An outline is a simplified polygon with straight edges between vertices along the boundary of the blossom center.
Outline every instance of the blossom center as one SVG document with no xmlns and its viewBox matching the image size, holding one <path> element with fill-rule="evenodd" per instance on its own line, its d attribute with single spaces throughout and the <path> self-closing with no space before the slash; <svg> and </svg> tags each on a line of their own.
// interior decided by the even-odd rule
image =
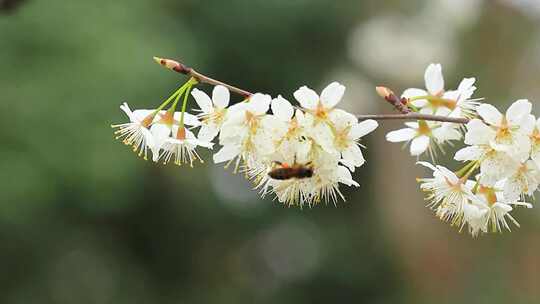
<svg viewBox="0 0 540 304">
<path fill-rule="evenodd" d="M 351 128 L 351 126 L 347 126 L 347 127 L 335 133 L 335 143 L 338 148 L 343 149 L 347 148 L 349 145 L 349 140 L 348 135 Z"/>
<path fill-rule="evenodd" d="M 251 133 L 255 133 L 256 132 L 259 125 L 259 120 L 258 116 L 249 111 L 246 111 L 245 113 L 246 123 Z"/>
<path fill-rule="evenodd" d="M 427 122 L 422 120 L 422 121 L 417 122 L 419 123 L 418 131 L 417 129 L 418 135 L 428 135 L 428 137 L 431 133 L 431 129 L 428 125 Z"/>
<path fill-rule="evenodd" d="M 295 138 L 300 129 L 297 119 L 296 118 L 291 119 L 288 130 L 285 136 L 287 138 Z"/>
<path fill-rule="evenodd" d="M 497 201 L 497 197 L 494 189 L 489 187 L 480 186 L 478 190 L 478 193 L 482 194 L 485 197 L 488 204 L 491 205 L 495 204 Z"/>
<path fill-rule="evenodd" d="M 167 111 L 166 113 L 161 115 L 161 119 L 160 119 L 159 123 L 164 124 L 168 126 L 172 126 L 174 122 L 174 117 L 172 112 L 171 111 Z"/>
<path fill-rule="evenodd" d="M 315 117 L 319 119 L 320 120 L 326 120 L 328 116 L 328 112 L 329 112 L 322 104 L 320 101 L 319 102 L 315 110 L 315 114 L 314 112 Z"/>
<path fill-rule="evenodd" d="M 202 123 L 206 124 L 210 124 L 212 123 L 217 125 L 221 125 L 224 120 L 226 112 L 226 109 L 221 109 L 214 107 L 214 111 L 213 112 L 206 115 L 202 116 Z"/>
<path fill-rule="evenodd" d="M 148 128 L 151 124 L 155 116 L 155 114 L 150 114 L 144 118 L 141 122 L 141 125 L 146 128 Z"/>
</svg>

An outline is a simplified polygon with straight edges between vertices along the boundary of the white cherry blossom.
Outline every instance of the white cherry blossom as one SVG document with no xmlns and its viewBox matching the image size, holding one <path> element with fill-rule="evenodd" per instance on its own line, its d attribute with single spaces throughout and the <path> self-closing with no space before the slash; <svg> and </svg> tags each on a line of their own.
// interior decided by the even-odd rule
<svg viewBox="0 0 540 304">
<path fill-rule="evenodd" d="M 235 108 L 229 108 L 230 113 L 227 119 L 223 124 L 219 136 L 219 142 L 223 147 L 213 157 L 215 163 L 228 162 L 236 159 L 236 169 L 240 161 L 243 160 L 249 163 L 256 160 L 257 156 L 262 156 L 272 153 L 274 148 L 270 131 L 267 127 L 272 119 L 265 113 L 268 111 L 272 98 L 268 95 L 257 93 L 250 97 L 248 101 L 244 102 L 239 106 Z"/>
<path fill-rule="evenodd" d="M 534 127 L 534 119 L 530 114 L 532 106 L 528 100 L 521 99 L 515 102 L 509 107 L 504 115 L 499 112 L 495 107 L 489 104 L 483 104 L 478 107 L 477 112 L 484 122 L 481 121 L 470 127 L 482 128 L 479 132 L 484 132 L 480 136 L 485 136 L 489 141 L 490 146 L 497 151 L 501 151 L 506 153 L 517 161 L 522 162 L 526 160 L 529 156 L 531 147 L 531 143 L 528 135 Z M 494 131 L 486 133 L 483 126 L 484 123 Z M 471 131 L 476 132 L 476 130 Z"/>
<path fill-rule="evenodd" d="M 390 132 L 386 135 L 386 139 L 390 142 L 410 142 L 410 154 L 413 156 L 418 156 L 427 151 L 429 151 L 433 158 L 435 152 L 433 149 L 436 145 L 442 150 L 441 145 L 449 141 L 461 139 L 461 134 L 452 124 L 445 124 L 437 122 L 420 120 L 416 122 L 408 122 L 404 124 L 408 127 Z"/>
<path fill-rule="evenodd" d="M 425 71 L 424 78 L 426 90 L 417 88 L 412 88 L 408 89 L 403 92 L 402 96 L 408 99 L 416 97 L 434 96 L 441 97 L 444 93 L 444 79 L 442 73 L 442 66 L 439 64 L 432 64 L 427 67 Z M 418 99 L 411 102 L 413 106 L 420 107 L 426 107 L 430 102 L 426 99 Z"/>
<path fill-rule="evenodd" d="M 138 110 L 132 111 L 127 103 L 123 103 L 120 108 L 129 118 L 130 122 L 121 124 L 115 124 L 110 126 L 113 128 L 119 129 L 115 131 L 116 139 L 121 139 L 124 144 L 132 146 L 134 152 L 138 153 L 139 156 L 147 160 L 148 150 L 154 146 L 154 139 L 149 129 L 149 127 L 154 120 L 155 116 L 155 110 Z"/>
<path fill-rule="evenodd" d="M 520 164 L 515 170 L 506 180 L 504 184 L 504 195 L 505 199 L 510 201 L 519 199 L 522 195 L 527 195 L 531 196 L 537 189 L 540 182 L 540 172 L 538 167 L 534 161 L 529 160 L 525 162 Z"/>
<path fill-rule="evenodd" d="M 201 121 L 201 127 L 198 134 L 199 138 L 209 141 L 213 140 L 219 132 L 222 125 L 227 118 L 227 110 L 230 100 L 230 94 L 228 89 L 220 84 L 214 87 L 211 98 L 204 92 L 196 88 L 192 90 L 191 94 L 194 98 L 200 109 L 200 113 L 197 115 Z"/>
<path fill-rule="evenodd" d="M 175 124 L 172 129 L 173 136 L 166 139 L 163 145 L 161 154 L 159 155 L 158 160 L 162 160 L 165 165 L 167 163 L 173 159 L 175 165 L 180 165 L 183 163 L 189 163 L 192 168 L 193 166 L 193 160 L 197 159 L 202 163 L 203 161 L 195 150 L 198 146 L 211 149 L 213 144 L 207 141 L 198 139 L 195 136 L 192 132 L 184 127 L 180 128 Z"/>
<path fill-rule="evenodd" d="M 161 111 L 156 115 L 155 119 L 150 128 L 151 133 L 153 138 L 153 144 L 149 147 L 152 151 L 153 155 L 153 161 L 157 162 L 159 158 L 160 151 L 165 143 L 171 136 L 172 131 L 174 126 L 178 126 L 182 113 L 180 112 L 173 112 L 170 110 L 165 111 Z M 194 115 L 188 113 L 184 113 L 184 124 L 189 126 L 193 126 L 195 127 L 200 125 L 198 118 Z"/>
<path fill-rule="evenodd" d="M 433 172 L 433 178 L 425 178 L 419 179 L 421 189 L 428 193 L 428 207 L 436 209 L 436 213 L 442 220 L 449 221 L 455 220 L 458 221 L 462 218 L 464 210 L 464 206 L 468 204 L 472 200 L 476 200 L 470 185 L 467 181 L 460 178 L 453 172 L 442 166 L 435 166 L 426 162 L 419 162 L 417 163 L 432 170 Z"/>
<path fill-rule="evenodd" d="M 334 134 L 334 142 L 335 150 L 340 153 L 342 158 L 340 162 L 354 172 L 355 167 L 358 167 L 364 164 L 365 160 L 362 154 L 358 141 L 364 136 L 375 130 L 378 126 L 377 122 L 373 120 L 366 120 L 359 123 L 357 117 L 342 110 L 336 110 L 330 114 L 330 120 L 332 123 Z"/>
</svg>

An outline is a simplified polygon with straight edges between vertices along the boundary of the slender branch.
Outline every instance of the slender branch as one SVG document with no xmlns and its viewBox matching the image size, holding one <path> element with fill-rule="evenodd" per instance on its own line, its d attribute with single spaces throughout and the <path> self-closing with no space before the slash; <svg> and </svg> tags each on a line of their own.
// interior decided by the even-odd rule
<svg viewBox="0 0 540 304">
<path fill-rule="evenodd" d="M 389 89 L 385 87 L 376 87 L 377 93 L 402 114 L 379 114 L 357 115 L 358 120 L 365 120 L 369 119 L 378 120 L 420 120 L 446 122 L 464 124 L 468 123 L 470 119 L 464 118 L 458 118 L 418 113 L 412 111 L 408 104 L 408 100 L 405 98 L 399 98 Z M 154 60 L 159 64 L 173 71 L 195 78 L 198 82 L 213 85 L 222 85 L 229 89 L 229 91 L 236 93 L 246 98 L 254 94 L 250 92 L 209 77 L 184 64 L 174 60 L 154 57 Z"/>
<path fill-rule="evenodd" d="M 369 119 L 378 120 L 419 120 L 434 121 L 456 123 L 461 124 L 465 124 L 469 122 L 469 119 L 465 118 L 456 118 L 444 116 L 425 114 L 411 112 L 406 114 L 378 114 L 358 115 L 355 116 L 360 120 L 365 120 Z"/>
<path fill-rule="evenodd" d="M 159 64 L 169 69 L 182 74 L 195 78 L 198 82 L 213 85 L 221 85 L 229 89 L 229 90 L 245 97 L 250 97 L 253 93 L 236 87 L 225 83 L 207 76 L 198 72 L 194 69 L 174 60 L 155 57 L 154 56 L 154 60 Z"/>
</svg>

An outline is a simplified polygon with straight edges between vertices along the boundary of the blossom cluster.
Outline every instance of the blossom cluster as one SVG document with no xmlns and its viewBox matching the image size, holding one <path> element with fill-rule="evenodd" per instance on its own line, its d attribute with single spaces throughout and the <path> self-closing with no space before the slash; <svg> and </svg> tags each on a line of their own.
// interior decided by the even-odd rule
<svg viewBox="0 0 540 304">
<path fill-rule="evenodd" d="M 193 79 L 178 90 L 157 109 L 132 111 L 125 102 L 120 108 L 128 115 L 129 122 L 112 126 L 119 138 L 146 159 L 151 152 L 153 161 L 167 163 L 171 161 L 178 165 L 188 162 L 192 166 L 195 159 L 202 161 L 196 148 L 212 149 L 215 141 L 222 147 L 213 156 L 214 163 L 225 163 L 226 167 L 232 164 L 235 172 L 239 170 L 252 180 L 262 195 L 272 194 L 285 205 L 311 206 L 322 201 L 336 203 L 339 198 L 344 199 L 338 185 L 359 186 L 350 173 L 365 163 L 361 149 L 360 138 L 378 128 L 375 120 L 360 121 L 352 114 L 337 108 L 345 92 L 345 87 L 337 82 L 331 83 L 319 94 L 304 85 L 292 94 L 300 106 L 294 106 L 286 99 L 280 95 L 274 98 L 269 95 L 261 93 L 252 94 L 240 102 L 230 105 L 230 93 L 226 86 L 215 85 L 210 95 L 192 86 L 197 82 Z M 191 115 L 186 110 L 188 95 L 192 96 L 198 106 Z M 176 104 L 183 95 L 182 111 L 176 111 Z M 162 110 L 173 100 L 173 105 L 167 110 Z M 192 132 L 198 127 L 197 136 Z"/>
<path fill-rule="evenodd" d="M 508 221 L 520 226 L 511 214 L 515 206 L 533 207 L 530 203 L 524 202 L 537 190 L 540 183 L 540 122 L 531 113 L 532 105 L 527 99 L 516 100 L 503 115 L 494 106 L 471 98 L 476 88 L 474 78 L 464 78 L 456 90 L 445 91 L 441 66 L 433 63 L 426 69 L 425 76 L 426 89 L 406 89 L 401 97 L 413 112 L 425 113 L 456 118 L 465 118 L 468 122 L 464 126 L 457 123 L 420 120 L 412 123 L 406 123 L 406 128 L 387 133 L 387 140 L 393 142 L 410 142 L 410 154 L 417 157 L 425 153 L 429 154 L 433 160 L 437 151 L 444 151 L 444 145 L 463 139 L 466 146 L 455 153 L 454 159 L 464 164 L 462 168 L 454 172 L 443 166 L 422 162 L 418 164 L 433 170 L 433 177 L 419 179 L 421 189 L 428 193 L 428 206 L 432 208 L 438 217 L 462 229 L 466 227 L 473 236 L 490 232 L 500 232 L 504 229 L 511 230 Z"/>
<path fill-rule="evenodd" d="M 359 186 L 352 176 L 356 168 L 361 167 L 365 162 L 361 149 L 360 139 L 377 128 L 378 122 L 366 118 L 408 120 L 404 128 L 389 132 L 386 136 L 387 141 L 408 143 L 410 154 L 418 158 L 428 154 L 432 163 L 418 160 L 418 164 L 431 170 L 433 177 L 419 178 L 420 189 L 427 193 L 428 205 L 440 219 L 462 230 L 466 228 L 472 236 L 511 229 L 510 224 L 519 225 L 512 214 L 517 206 L 531 208 L 530 200 L 540 184 L 540 121 L 531 114 L 532 104 L 526 99 L 516 100 L 504 114 L 482 99 L 474 98 L 476 78 L 464 78 L 454 90 L 446 90 L 441 64 L 430 64 L 424 73 L 425 89 L 408 88 L 398 97 L 386 87 L 377 87 L 377 91 L 402 114 L 388 115 L 354 115 L 337 107 L 345 94 L 345 87 L 338 82 L 334 82 L 325 87 L 320 94 L 304 85 L 292 94 L 298 105 L 294 105 L 281 95 L 273 98 L 269 94 L 248 92 L 211 79 L 176 61 L 155 57 L 156 62 L 172 70 L 192 77 L 155 109 L 132 111 L 126 103 L 119 106 L 129 118 L 129 122 L 113 125 L 116 136 L 146 160 L 150 157 L 155 162 L 193 165 L 196 160 L 203 162 L 199 152 L 203 149 L 212 149 L 216 143 L 220 146 L 213 155 L 214 163 L 232 167 L 253 182 L 262 197 L 270 195 L 287 206 L 312 206 L 321 202 L 337 203 L 339 199 L 345 200 L 339 185 Z M 434 163 L 437 156 L 461 141 L 465 146 L 455 152 L 454 158 L 463 165 L 455 171 Z M 201 81 L 213 85 L 211 95 L 194 87 Z M 241 95 L 244 99 L 232 104 L 230 90 Z M 189 113 L 187 106 L 191 97 L 198 107 Z"/>
</svg>

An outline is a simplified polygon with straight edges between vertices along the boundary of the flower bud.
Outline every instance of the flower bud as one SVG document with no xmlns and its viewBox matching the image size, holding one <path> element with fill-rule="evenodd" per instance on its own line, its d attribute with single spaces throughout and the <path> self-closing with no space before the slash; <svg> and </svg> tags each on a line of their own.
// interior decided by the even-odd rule
<svg viewBox="0 0 540 304">
<path fill-rule="evenodd" d="M 391 95 L 395 95 L 394 94 L 389 88 L 381 86 L 377 86 L 376 89 L 377 94 L 383 98 L 386 99 L 390 97 Z"/>
<path fill-rule="evenodd" d="M 167 69 L 176 70 L 180 65 L 180 63 L 176 61 L 170 59 L 166 59 L 158 57 L 153 57 L 154 61 L 155 61 L 159 64 L 167 68 Z"/>
</svg>

